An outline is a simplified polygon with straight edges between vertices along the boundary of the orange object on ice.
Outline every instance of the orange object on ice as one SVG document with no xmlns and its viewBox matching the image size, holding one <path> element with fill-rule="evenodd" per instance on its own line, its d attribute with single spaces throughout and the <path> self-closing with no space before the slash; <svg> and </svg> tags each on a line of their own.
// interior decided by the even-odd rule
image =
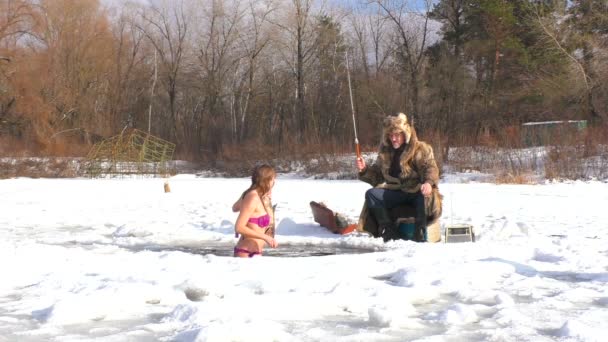
<svg viewBox="0 0 608 342">
<path fill-rule="evenodd" d="M 310 205 L 313 213 L 314 221 L 325 227 L 331 231 L 336 234 L 347 234 L 355 230 L 357 225 L 355 224 L 347 224 L 344 219 L 338 216 L 339 214 L 335 213 L 323 204 L 311 200 Z"/>
</svg>

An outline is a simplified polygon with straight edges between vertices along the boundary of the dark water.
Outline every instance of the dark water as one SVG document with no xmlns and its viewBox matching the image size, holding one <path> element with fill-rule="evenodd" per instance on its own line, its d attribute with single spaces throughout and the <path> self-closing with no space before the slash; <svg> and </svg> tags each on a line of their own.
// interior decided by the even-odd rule
<svg viewBox="0 0 608 342">
<path fill-rule="evenodd" d="M 368 253 L 380 251 L 376 249 L 339 246 L 299 245 L 295 244 L 283 244 L 276 248 L 265 248 L 263 255 L 271 257 L 303 257 L 322 256 L 346 254 L 355 254 Z M 152 245 L 124 247 L 136 251 L 142 251 L 165 252 L 178 251 L 186 253 L 202 255 L 232 256 L 234 245 L 230 244 L 209 243 L 203 246 L 172 246 Z"/>
</svg>

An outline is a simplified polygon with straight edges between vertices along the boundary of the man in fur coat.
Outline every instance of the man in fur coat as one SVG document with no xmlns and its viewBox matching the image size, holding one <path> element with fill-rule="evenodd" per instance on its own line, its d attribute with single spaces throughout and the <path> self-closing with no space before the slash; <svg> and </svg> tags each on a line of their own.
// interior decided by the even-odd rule
<svg viewBox="0 0 608 342">
<path fill-rule="evenodd" d="M 362 158 L 357 158 L 356 165 L 359 171 L 359 179 L 374 186 L 365 193 L 365 204 L 359 225 L 361 230 L 365 230 L 376 236 L 382 236 L 385 241 L 399 239 L 400 235 L 390 214 L 389 209 L 405 204 L 415 207 L 415 240 L 420 242 L 425 241 L 425 233 L 427 225 L 437 220 L 441 215 L 441 196 L 438 190 L 439 172 L 433 153 L 432 147 L 426 143 L 418 140 L 414 129 L 409 123 L 405 114 L 399 113 L 395 116 L 389 116 L 384 119 L 382 137 L 377 159 L 373 165 L 368 166 Z"/>
</svg>

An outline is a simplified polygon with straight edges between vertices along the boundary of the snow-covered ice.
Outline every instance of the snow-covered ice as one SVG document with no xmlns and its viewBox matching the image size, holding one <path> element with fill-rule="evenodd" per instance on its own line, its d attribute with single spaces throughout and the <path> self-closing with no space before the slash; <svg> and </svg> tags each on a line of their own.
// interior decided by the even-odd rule
<svg viewBox="0 0 608 342">
<path fill-rule="evenodd" d="M 603 182 L 567 182 L 530 185 L 498 185 L 473 181 L 462 182 L 462 176 L 446 177 L 440 188 L 445 197 L 442 224 L 463 223 L 474 225 L 477 243 L 424 244 L 402 241 L 385 244 L 360 232 L 339 237 L 318 226 L 312 219 L 309 201 L 322 201 L 354 222 L 359 214 L 367 184 L 358 181 L 317 180 L 280 176 L 272 193 L 277 210 L 279 253 L 248 259 L 226 257 L 235 242 L 233 226 L 236 216 L 229 208 L 249 183 L 249 179 L 205 178 L 182 174 L 170 179 L 171 193 L 163 193 L 163 179 L 138 178 L 118 179 L 0 179 L 0 341 L 407 341 L 602 341 L 608 334 L 608 184 Z M 313 252 L 333 250 L 341 252 L 333 256 Z"/>
</svg>

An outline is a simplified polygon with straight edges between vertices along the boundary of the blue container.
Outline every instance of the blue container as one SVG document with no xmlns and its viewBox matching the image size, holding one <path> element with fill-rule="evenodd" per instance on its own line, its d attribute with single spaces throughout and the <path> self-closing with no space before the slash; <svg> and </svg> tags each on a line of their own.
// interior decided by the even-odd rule
<svg viewBox="0 0 608 342">
<path fill-rule="evenodd" d="M 415 232 L 415 227 L 414 223 L 400 223 L 398 227 L 399 232 L 402 239 L 407 240 L 414 240 Z"/>
<path fill-rule="evenodd" d="M 400 232 L 401 239 L 414 241 L 415 239 L 415 224 L 413 223 L 407 223 L 403 222 L 399 224 L 398 228 L 399 234 Z M 424 233 L 424 239 L 426 242 L 427 238 L 427 233 L 425 228 Z"/>
</svg>

